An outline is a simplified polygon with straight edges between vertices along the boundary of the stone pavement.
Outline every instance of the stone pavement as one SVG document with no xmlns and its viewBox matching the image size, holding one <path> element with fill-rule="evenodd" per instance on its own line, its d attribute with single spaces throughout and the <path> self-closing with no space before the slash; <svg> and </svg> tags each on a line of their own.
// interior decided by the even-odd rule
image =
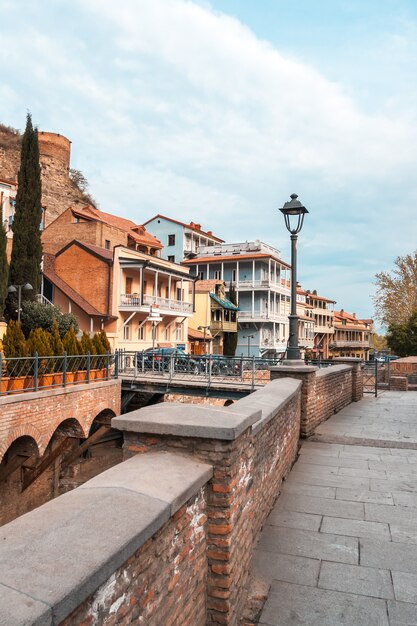
<svg viewBox="0 0 417 626">
<path fill-rule="evenodd" d="M 299 456 L 266 523 L 254 557 L 253 568 L 255 575 L 271 582 L 271 588 L 260 618 L 259 626 L 417 626 L 417 392 L 387 392 L 377 399 L 368 397 L 359 403 L 352 404 L 318 428 L 317 435 L 327 441 L 304 441 Z"/>
</svg>

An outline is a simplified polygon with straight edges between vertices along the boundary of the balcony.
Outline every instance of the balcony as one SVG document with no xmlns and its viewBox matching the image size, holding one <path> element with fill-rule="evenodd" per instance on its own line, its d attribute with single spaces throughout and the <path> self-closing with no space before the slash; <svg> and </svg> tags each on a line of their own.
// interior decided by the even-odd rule
<svg viewBox="0 0 417 626">
<path fill-rule="evenodd" d="M 237 321 L 225 321 L 220 320 L 218 321 L 212 320 L 210 323 L 210 328 L 212 333 L 217 332 L 237 332 L 238 328 L 237 327 Z"/>
<path fill-rule="evenodd" d="M 149 307 L 152 305 L 159 307 L 160 312 L 164 314 L 178 314 L 191 315 L 193 312 L 193 307 L 192 303 L 179 300 L 159 297 L 146 294 L 142 295 L 135 293 L 133 294 L 121 294 L 119 304 L 119 308 L 123 310 L 136 310 L 144 312 L 149 312 Z"/>
<path fill-rule="evenodd" d="M 238 321 L 253 320 L 266 320 L 279 322 L 284 323 L 288 321 L 288 314 L 274 312 L 265 309 L 261 310 L 255 310 L 253 315 L 251 311 L 239 311 L 238 316 Z"/>
<path fill-rule="evenodd" d="M 266 278 L 253 280 L 251 279 L 246 279 L 233 282 L 233 285 L 240 290 L 263 289 L 273 289 L 281 291 L 290 291 L 290 282 L 282 279 L 279 279 L 275 281 L 271 278 L 271 279 Z"/>
<path fill-rule="evenodd" d="M 315 325 L 314 327 L 314 331 L 317 335 L 317 333 L 326 334 L 334 334 L 334 327 L 332 326 L 326 326 L 328 325 L 323 326 L 319 325 Z"/>
<path fill-rule="evenodd" d="M 330 349 L 344 348 L 358 348 L 369 349 L 370 345 L 369 341 L 357 341 L 351 340 L 353 341 L 345 340 L 338 340 L 333 342 L 332 342 L 330 346 Z"/>
</svg>

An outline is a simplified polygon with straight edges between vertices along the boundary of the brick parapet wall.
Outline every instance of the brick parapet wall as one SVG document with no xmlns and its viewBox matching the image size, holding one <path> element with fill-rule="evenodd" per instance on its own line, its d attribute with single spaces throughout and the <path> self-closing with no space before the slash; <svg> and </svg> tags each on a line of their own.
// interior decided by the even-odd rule
<svg viewBox="0 0 417 626">
<path fill-rule="evenodd" d="M 408 380 L 406 376 L 399 376 L 395 375 L 390 377 L 390 390 L 393 391 L 408 391 Z"/>
<path fill-rule="evenodd" d="M 351 359 L 347 360 L 341 359 L 335 359 L 335 365 L 320 369 L 316 367 L 308 366 L 295 367 L 291 366 L 279 366 L 271 368 L 271 379 L 275 380 L 288 377 L 295 378 L 302 381 L 301 418 L 300 434 L 303 438 L 311 435 L 320 423 L 324 421 L 353 401 L 359 401 L 363 396 L 363 375 L 362 362 L 358 359 Z"/>
<path fill-rule="evenodd" d="M 71 418 L 76 419 L 80 424 L 84 437 L 88 436 L 91 425 L 95 417 L 104 410 L 110 410 L 117 416 L 120 412 L 121 394 L 120 390 L 121 382 L 116 380 L 107 381 L 63 387 L 30 393 L 12 395 L 0 397 L 0 462 L 11 444 L 21 436 L 30 436 L 36 441 L 40 456 L 44 453 L 52 436 L 59 425 L 64 421 Z"/>
<path fill-rule="evenodd" d="M 139 455 L 110 469 L 81 486 L 2 527 L 2 558 L 0 564 L 0 580 L 7 581 L 7 585 L 0 584 L 0 623 L 21 626 L 32 624 L 49 624 L 53 626 L 78 626 L 144 624 L 148 626 L 206 626 L 207 552 L 207 510 L 206 484 L 213 474 L 211 466 L 181 456 L 162 452 L 157 454 Z"/>
<path fill-rule="evenodd" d="M 262 409 L 261 420 L 257 420 L 234 439 L 224 440 L 225 434 L 212 432 L 210 438 L 174 435 L 175 427 L 172 423 L 172 414 L 165 433 L 158 432 L 158 426 L 151 416 L 161 416 L 161 405 L 140 410 L 113 420 L 113 425 L 124 430 L 124 448 L 126 457 L 155 450 L 164 450 L 194 457 L 213 466 L 213 478 L 208 485 L 207 500 L 208 529 L 207 534 L 208 547 L 207 624 L 213 626 L 218 624 L 237 625 L 242 612 L 253 547 L 262 526 L 279 492 L 279 486 L 294 462 L 298 445 L 300 422 L 301 386 L 293 381 L 277 381 L 226 409 L 206 409 L 206 416 L 209 424 L 211 416 L 221 415 L 224 420 L 241 412 L 260 416 L 258 407 Z M 176 410 L 179 422 L 184 416 L 184 407 L 177 406 Z M 200 410 L 200 423 L 204 421 L 204 409 Z M 133 432 L 132 425 L 136 418 L 138 422 Z M 285 392 L 279 396 L 280 387 Z M 188 406 L 187 413 L 194 408 Z"/>
</svg>

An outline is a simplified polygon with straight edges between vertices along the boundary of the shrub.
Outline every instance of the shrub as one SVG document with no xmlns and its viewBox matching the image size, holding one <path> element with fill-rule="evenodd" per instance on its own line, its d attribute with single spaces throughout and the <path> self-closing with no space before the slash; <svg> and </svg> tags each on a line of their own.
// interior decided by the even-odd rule
<svg viewBox="0 0 417 626">
<path fill-rule="evenodd" d="M 41 328 L 51 333 L 54 321 L 57 321 L 60 337 L 63 338 L 66 332 L 73 326 L 76 332 L 78 332 L 78 324 L 74 315 L 70 313 L 63 314 L 58 307 L 51 304 L 44 304 L 35 300 L 23 302 L 22 307 L 21 321 L 23 331 L 27 338 L 31 330 Z"/>
</svg>

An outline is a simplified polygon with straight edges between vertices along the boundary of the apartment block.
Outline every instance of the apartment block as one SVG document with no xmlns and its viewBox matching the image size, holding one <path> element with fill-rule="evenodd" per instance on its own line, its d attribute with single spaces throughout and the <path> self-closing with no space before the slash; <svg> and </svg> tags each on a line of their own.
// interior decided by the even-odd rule
<svg viewBox="0 0 417 626">
<path fill-rule="evenodd" d="M 285 351 L 288 338 L 288 317 L 290 310 L 290 266 L 280 258 L 280 252 L 274 248 L 259 241 L 220 245 L 200 247 L 198 257 L 186 260 L 183 264 L 191 268 L 199 280 L 222 280 L 228 285 L 232 283 L 236 288 L 239 308 L 238 319 L 238 342 L 236 356 L 244 355 L 268 357 L 274 358 Z"/>
<path fill-rule="evenodd" d="M 349 314 L 342 309 L 334 312 L 334 334 L 331 339 L 330 350 L 332 357 L 354 357 L 369 360 L 370 349 L 374 346 L 372 340 L 374 332 L 373 320 L 369 319 L 358 319 L 355 313 Z"/>
</svg>

